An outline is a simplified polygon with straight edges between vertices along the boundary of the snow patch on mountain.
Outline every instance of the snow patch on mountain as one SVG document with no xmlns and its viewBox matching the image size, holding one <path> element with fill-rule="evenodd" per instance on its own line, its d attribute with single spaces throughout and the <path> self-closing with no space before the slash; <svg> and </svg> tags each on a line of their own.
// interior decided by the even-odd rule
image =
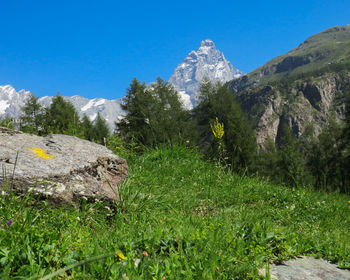
<svg viewBox="0 0 350 280">
<path fill-rule="evenodd" d="M 214 42 L 208 39 L 202 41 L 198 50 L 196 51 L 191 51 L 187 56 L 175 69 L 173 75 L 169 78 L 169 83 L 173 85 L 178 92 L 185 108 L 192 109 L 198 103 L 199 87 L 204 78 L 209 79 L 212 83 L 220 82 L 224 83 L 228 81 L 241 76 L 243 72 L 237 69 L 227 60 L 225 58 L 223 53 L 216 49 Z"/>
<path fill-rule="evenodd" d="M 6 110 L 10 105 L 7 100 L 0 100 L 0 114 L 6 114 Z"/>
<path fill-rule="evenodd" d="M 89 119 L 92 121 L 94 121 L 97 117 L 98 114 L 96 113 L 94 114 L 89 116 Z"/>
<path fill-rule="evenodd" d="M 85 111 L 91 108 L 91 107 L 98 106 L 104 104 L 106 100 L 104 99 L 93 99 L 89 101 L 85 106 L 81 108 L 81 111 Z"/>
</svg>

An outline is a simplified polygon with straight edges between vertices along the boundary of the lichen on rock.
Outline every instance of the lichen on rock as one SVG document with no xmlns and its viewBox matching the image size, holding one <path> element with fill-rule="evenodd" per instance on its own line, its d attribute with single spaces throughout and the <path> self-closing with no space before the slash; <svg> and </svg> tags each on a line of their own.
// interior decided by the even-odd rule
<svg viewBox="0 0 350 280">
<path fill-rule="evenodd" d="M 2 128 L 0 130 L 0 164 L 6 173 L 0 174 L 0 187 L 11 187 L 18 192 L 24 192 L 31 191 L 38 194 L 47 195 L 55 200 L 71 202 L 82 197 L 89 198 L 107 200 L 117 200 L 119 187 L 127 177 L 127 172 L 128 168 L 126 160 L 114 154 L 104 146 L 71 136 L 63 135 L 51 135 L 44 137 L 17 132 Z"/>
</svg>

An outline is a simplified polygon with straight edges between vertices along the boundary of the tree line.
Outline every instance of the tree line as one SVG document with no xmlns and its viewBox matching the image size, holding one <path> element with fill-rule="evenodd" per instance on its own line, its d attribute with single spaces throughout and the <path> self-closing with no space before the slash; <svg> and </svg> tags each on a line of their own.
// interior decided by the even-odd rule
<svg viewBox="0 0 350 280">
<path fill-rule="evenodd" d="M 142 153 L 145 149 L 162 145 L 185 145 L 197 148 L 208 160 L 215 160 L 232 171 L 244 174 L 253 174 L 268 178 L 275 182 L 293 187 L 304 186 L 330 190 L 350 191 L 350 131 L 350 98 L 346 99 L 345 121 L 337 122 L 331 118 L 320 134 L 315 137 L 311 126 L 298 140 L 286 123 L 282 125 L 280 141 L 277 145 L 272 139 L 267 141 L 263 147 L 257 146 L 254 129 L 247 116 L 242 110 L 231 91 L 225 86 L 204 81 L 201 85 L 197 106 L 192 110 L 185 110 L 173 86 L 159 78 L 156 82 L 148 86 L 134 78 L 131 83 L 121 105 L 125 113 L 122 119 L 115 123 L 115 130 L 111 133 L 104 119 L 98 114 L 94 123 L 85 115 L 81 120 L 74 106 L 60 95 L 55 96 L 49 108 L 44 108 L 33 94 L 23 108 L 23 114 L 20 119 L 20 131 L 42 135 L 56 133 L 72 135 L 102 144 L 108 145 L 111 149 L 122 148 L 137 153 Z M 10 125 L 3 120 L 0 125 Z"/>
<path fill-rule="evenodd" d="M 43 107 L 38 101 L 38 98 L 32 94 L 28 99 L 22 109 L 22 115 L 19 119 L 19 129 L 24 132 L 44 136 L 50 134 L 65 134 L 75 136 L 101 144 L 105 144 L 106 140 L 110 135 L 110 131 L 106 122 L 98 112 L 95 122 L 93 123 L 85 114 L 82 119 L 80 119 L 77 111 L 72 103 L 65 99 L 59 94 L 52 98 L 52 102 L 48 108 Z"/>
<path fill-rule="evenodd" d="M 190 111 L 183 109 L 177 93 L 172 86 L 160 79 L 150 87 L 134 79 L 127 91 L 122 108 L 126 111 L 126 115 L 122 121 L 116 124 L 115 134 L 123 140 L 130 147 L 153 147 L 163 144 L 185 144 L 198 148 L 206 158 L 217 160 L 225 166 L 236 172 L 266 177 L 275 182 L 293 187 L 308 186 L 316 188 L 346 192 L 350 192 L 350 98 L 346 98 L 346 106 L 345 121 L 337 122 L 331 118 L 320 134 L 315 138 L 312 126 L 308 127 L 304 135 L 297 139 L 290 128 L 286 123 L 282 125 L 279 144 L 269 139 L 263 147 L 259 147 L 256 142 L 255 132 L 247 116 L 242 110 L 231 91 L 226 87 L 219 84 L 214 85 L 207 80 L 201 84 L 197 107 Z M 215 125 L 223 131 L 218 138 L 215 130 Z"/>
</svg>

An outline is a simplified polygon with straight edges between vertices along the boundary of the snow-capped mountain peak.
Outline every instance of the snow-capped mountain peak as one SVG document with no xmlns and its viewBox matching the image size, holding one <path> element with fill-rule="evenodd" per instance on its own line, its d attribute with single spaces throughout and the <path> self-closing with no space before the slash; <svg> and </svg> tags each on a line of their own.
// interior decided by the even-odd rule
<svg viewBox="0 0 350 280">
<path fill-rule="evenodd" d="M 17 112 L 21 110 L 21 108 L 25 103 L 24 99 L 25 100 L 30 96 L 30 92 L 29 91 L 21 90 L 18 92 L 10 85 L 3 85 L 5 86 L 0 86 L 0 115 L 5 115 L 9 117 L 15 117 L 17 116 Z"/>
<path fill-rule="evenodd" d="M 200 49 L 202 47 L 211 47 L 215 48 L 215 45 L 213 41 L 209 39 L 205 39 L 207 40 L 202 40 L 200 45 Z"/>
<path fill-rule="evenodd" d="M 224 57 L 223 53 L 216 49 L 214 42 L 210 38 L 202 41 L 197 51 L 191 51 L 183 61 L 177 66 L 169 80 L 169 83 L 172 84 L 179 93 L 185 108 L 190 109 L 196 105 L 200 83 L 205 77 L 214 83 L 218 81 L 223 83 L 243 75 L 243 72 L 237 69 Z"/>
</svg>

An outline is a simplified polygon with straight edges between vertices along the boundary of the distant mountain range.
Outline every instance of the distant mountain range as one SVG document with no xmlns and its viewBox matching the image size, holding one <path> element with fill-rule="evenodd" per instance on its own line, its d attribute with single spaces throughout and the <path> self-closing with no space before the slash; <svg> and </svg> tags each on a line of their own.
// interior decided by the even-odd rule
<svg viewBox="0 0 350 280">
<path fill-rule="evenodd" d="M 106 120 L 110 128 L 114 130 L 114 122 L 118 120 L 118 117 L 122 115 L 122 110 L 120 105 L 121 101 L 120 99 L 113 100 L 109 100 L 101 98 L 89 99 L 82 97 L 78 95 L 75 95 L 71 97 L 63 97 L 72 103 L 81 117 L 85 114 L 93 121 L 96 119 L 98 112 Z M 17 118 L 22 114 L 21 109 L 30 95 L 30 91 L 21 90 L 17 92 L 13 87 L 9 85 L 0 86 L 0 116 L 6 116 L 10 117 Z M 39 98 L 39 102 L 46 107 L 50 106 L 52 100 L 52 96 L 44 96 L 46 97 Z"/>
<path fill-rule="evenodd" d="M 224 83 L 234 78 L 241 76 L 243 73 L 234 67 L 227 61 L 222 53 L 216 49 L 214 43 L 210 40 L 204 40 L 197 51 L 191 51 L 187 57 L 176 68 L 169 81 L 179 93 L 185 108 L 190 109 L 196 104 L 196 98 L 198 94 L 199 85 L 203 78 L 207 78 L 213 82 L 219 81 Z M 93 122 L 96 118 L 98 113 L 105 119 L 112 130 L 114 129 L 114 124 L 124 113 L 120 106 L 122 99 L 109 100 L 101 98 L 90 99 L 77 95 L 70 97 L 64 97 L 74 105 L 81 118 L 85 113 Z M 30 91 L 21 90 L 17 92 L 11 85 L 0 86 L 0 116 L 7 116 L 17 118 L 21 115 L 21 110 L 30 94 Z M 39 102 L 48 107 L 52 101 L 52 96 L 46 96 L 39 99 Z"/>
<path fill-rule="evenodd" d="M 76 109 L 80 117 L 87 115 L 93 122 L 96 118 L 98 113 L 100 113 L 101 117 L 105 119 L 109 127 L 113 131 L 115 127 L 115 122 L 123 115 L 123 111 L 121 107 L 121 99 L 110 100 L 101 98 L 88 99 L 78 95 L 75 95 L 71 97 L 63 97 L 72 103 Z M 52 102 L 52 97 L 46 96 L 39 99 L 40 103 L 47 107 L 49 107 Z"/>
</svg>

